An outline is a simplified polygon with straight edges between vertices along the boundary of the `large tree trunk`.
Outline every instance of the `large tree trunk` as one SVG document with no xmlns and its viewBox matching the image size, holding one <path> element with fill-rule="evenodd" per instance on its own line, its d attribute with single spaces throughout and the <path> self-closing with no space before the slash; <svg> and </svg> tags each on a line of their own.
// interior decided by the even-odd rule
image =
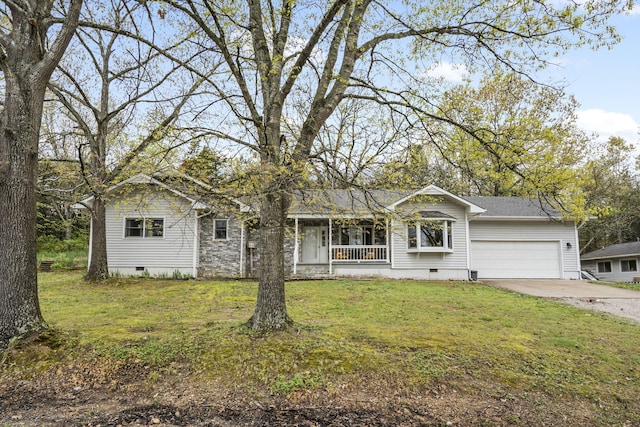
<svg viewBox="0 0 640 427">
<path fill-rule="evenodd" d="M 92 218 L 91 233 L 91 257 L 89 261 L 89 266 L 86 279 L 90 281 L 103 280 L 108 278 L 108 267 L 106 241 L 106 228 L 105 207 L 104 200 L 97 195 L 94 199 L 91 211 Z"/>
<path fill-rule="evenodd" d="M 52 0 L 25 0 L 18 2 L 4 2 L 6 11 L 11 12 L 11 33 L 3 32 L 0 41 L 0 66 L 4 79 L 4 103 L 0 119 L 0 348 L 4 347 L 11 338 L 20 338 L 39 333 L 47 328 L 40 311 L 38 297 L 36 247 L 36 194 L 38 143 L 45 90 L 48 81 L 54 68 L 63 54 L 77 26 L 82 0 L 71 0 L 68 6 L 68 14 L 54 40 L 47 40 L 46 33 L 51 23 Z"/>
<path fill-rule="evenodd" d="M 286 217 L 292 198 L 281 189 L 266 193 L 261 196 L 260 223 L 260 257 L 258 298 L 255 311 L 248 324 L 253 330 L 258 331 L 278 330 L 283 329 L 292 323 L 287 313 L 285 297 L 284 262 L 284 240 L 286 225 Z"/>
<path fill-rule="evenodd" d="M 0 314 L 0 348 L 4 347 L 11 338 L 22 337 L 38 333 L 48 328 L 41 314 L 38 298 L 36 246 L 36 196 L 38 140 L 44 95 L 44 85 L 38 85 L 28 81 L 22 81 L 14 76 L 5 76 L 6 93 L 4 109 L 0 121 Z"/>
</svg>

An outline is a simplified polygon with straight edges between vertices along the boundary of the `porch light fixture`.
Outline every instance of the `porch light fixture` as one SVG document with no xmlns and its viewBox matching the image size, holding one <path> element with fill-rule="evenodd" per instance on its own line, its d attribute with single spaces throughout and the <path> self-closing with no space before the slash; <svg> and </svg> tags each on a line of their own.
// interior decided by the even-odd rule
<svg viewBox="0 0 640 427">
<path fill-rule="evenodd" d="M 566 247 L 568 250 L 572 248 L 572 244 L 569 242 L 567 242 L 566 245 Z"/>
</svg>

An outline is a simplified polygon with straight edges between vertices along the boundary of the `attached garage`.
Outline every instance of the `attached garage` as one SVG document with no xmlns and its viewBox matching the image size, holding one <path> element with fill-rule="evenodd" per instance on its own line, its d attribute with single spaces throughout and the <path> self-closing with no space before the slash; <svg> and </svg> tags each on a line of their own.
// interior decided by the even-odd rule
<svg viewBox="0 0 640 427">
<path fill-rule="evenodd" d="M 562 278 L 560 241 L 505 241 L 471 240 L 471 269 L 478 271 L 478 278 Z"/>
</svg>

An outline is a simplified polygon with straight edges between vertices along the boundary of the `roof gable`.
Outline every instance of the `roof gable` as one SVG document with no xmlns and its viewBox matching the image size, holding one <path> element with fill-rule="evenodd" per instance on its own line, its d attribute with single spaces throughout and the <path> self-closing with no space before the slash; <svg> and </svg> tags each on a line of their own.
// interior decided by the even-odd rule
<svg viewBox="0 0 640 427">
<path fill-rule="evenodd" d="M 193 209 L 201 210 L 213 207 L 210 198 L 212 193 L 217 193 L 215 189 L 204 183 L 186 175 L 180 174 L 180 178 L 188 181 L 193 185 L 187 185 L 179 180 L 174 175 L 148 175 L 143 173 L 139 173 L 121 182 L 110 187 L 106 191 L 107 194 L 112 193 L 128 185 L 156 185 L 186 200 L 191 204 Z M 94 196 L 91 196 L 74 205 L 74 208 L 84 208 L 92 203 Z M 250 208 L 237 200 L 224 195 L 217 194 L 238 205 L 242 211 L 246 211 Z"/>
<path fill-rule="evenodd" d="M 486 211 L 485 209 L 461 197 L 455 195 L 441 188 L 434 185 L 429 185 L 419 190 L 414 191 L 389 205 L 387 209 L 393 210 L 399 205 L 406 202 L 411 199 L 420 195 L 439 196 L 443 196 L 452 200 L 464 206 L 471 214 L 480 214 Z"/>
</svg>

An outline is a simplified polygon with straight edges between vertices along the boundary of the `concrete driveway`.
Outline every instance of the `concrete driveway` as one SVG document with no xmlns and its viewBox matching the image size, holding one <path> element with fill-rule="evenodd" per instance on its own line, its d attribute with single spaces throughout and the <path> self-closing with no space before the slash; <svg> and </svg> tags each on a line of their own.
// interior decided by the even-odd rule
<svg viewBox="0 0 640 427">
<path fill-rule="evenodd" d="M 530 295 L 549 298 L 635 298 L 640 299 L 640 291 L 619 288 L 603 285 L 599 285 L 577 280 L 509 279 L 482 279 L 481 282 L 486 284 L 511 290 L 517 292 Z"/>
<path fill-rule="evenodd" d="M 493 286 L 524 294 L 557 300 L 565 303 L 583 308 L 610 313 L 640 322 L 640 291 L 612 287 L 574 280 L 510 279 L 482 279 L 480 282 Z"/>
</svg>

